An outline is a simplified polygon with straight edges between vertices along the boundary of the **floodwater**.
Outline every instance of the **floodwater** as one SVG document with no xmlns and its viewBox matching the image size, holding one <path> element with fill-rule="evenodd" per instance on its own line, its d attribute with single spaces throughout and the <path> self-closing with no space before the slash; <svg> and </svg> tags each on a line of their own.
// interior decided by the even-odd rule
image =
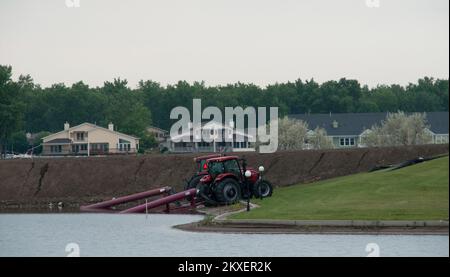
<svg viewBox="0 0 450 277">
<path fill-rule="evenodd" d="M 148 256 L 257 256 L 365 256 L 369 255 L 390 256 L 449 256 L 449 236 L 437 235 L 334 235 L 269 234 L 233 234 L 188 232 L 171 228 L 175 225 L 201 220 L 201 215 L 182 215 L 142 214 L 128 215 L 106 214 L 0 214 L 0 256 Z"/>
</svg>

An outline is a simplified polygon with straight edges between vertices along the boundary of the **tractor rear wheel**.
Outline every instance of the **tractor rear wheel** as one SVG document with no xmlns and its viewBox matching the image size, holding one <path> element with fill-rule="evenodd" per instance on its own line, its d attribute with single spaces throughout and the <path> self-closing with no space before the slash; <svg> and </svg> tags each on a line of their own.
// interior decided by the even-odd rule
<svg viewBox="0 0 450 277">
<path fill-rule="evenodd" d="M 232 204 L 240 200 L 241 196 L 241 192 L 239 183 L 235 180 L 230 178 L 228 178 L 219 182 L 216 186 L 214 193 L 217 201 L 222 204 Z"/>
<path fill-rule="evenodd" d="M 272 195 L 273 191 L 273 187 L 271 183 L 265 180 L 259 180 L 254 184 L 253 189 L 253 195 L 257 198 L 262 198 L 269 197 Z"/>
<path fill-rule="evenodd" d="M 196 188 L 200 180 L 204 175 L 195 175 L 197 176 L 193 176 L 190 180 L 186 182 L 184 186 L 184 190 L 188 190 L 194 188 Z"/>
</svg>

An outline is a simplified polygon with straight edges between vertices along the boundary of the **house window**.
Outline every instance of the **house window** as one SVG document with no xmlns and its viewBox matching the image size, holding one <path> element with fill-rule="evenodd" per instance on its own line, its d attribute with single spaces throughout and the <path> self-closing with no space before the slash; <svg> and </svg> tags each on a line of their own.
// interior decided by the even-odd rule
<svg viewBox="0 0 450 277">
<path fill-rule="evenodd" d="M 210 147 L 210 143 L 206 142 L 202 142 L 204 141 L 198 143 L 199 148 L 200 147 Z"/>
<path fill-rule="evenodd" d="M 77 132 L 76 135 L 78 141 L 83 141 L 84 139 L 84 132 Z"/>
<path fill-rule="evenodd" d="M 72 145 L 72 152 L 77 153 L 78 153 L 80 149 L 79 145 Z"/>
<path fill-rule="evenodd" d="M 350 145 L 353 146 L 355 145 L 355 138 L 350 138 Z"/>
<path fill-rule="evenodd" d="M 351 137 L 353 138 L 340 138 L 339 141 L 340 146 L 354 146 L 356 143 L 355 138 Z"/>
<path fill-rule="evenodd" d="M 131 149 L 131 143 L 128 141 L 123 139 L 119 139 L 118 147 L 119 151 L 130 151 Z"/>
<path fill-rule="evenodd" d="M 81 144 L 80 147 L 81 151 L 87 151 L 87 144 Z"/>
<path fill-rule="evenodd" d="M 58 145 L 54 146 L 50 146 L 50 151 L 53 153 L 61 153 L 62 151 L 62 147 L 61 145 Z"/>
</svg>

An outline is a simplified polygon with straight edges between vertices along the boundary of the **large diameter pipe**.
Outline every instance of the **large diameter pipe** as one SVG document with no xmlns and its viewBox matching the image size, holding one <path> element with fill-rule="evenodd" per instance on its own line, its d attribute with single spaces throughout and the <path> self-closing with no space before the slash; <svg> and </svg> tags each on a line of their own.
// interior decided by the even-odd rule
<svg viewBox="0 0 450 277">
<path fill-rule="evenodd" d="M 171 191 L 171 187 L 162 187 L 164 188 L 155 189 L 142 192 L 121 197 L 115 199 L 109 200 L 94 204 L 86 206 L 82 206 L 81 205 L 80 210 L 85 211 L 98 211 L 99 209 L 103 209 L 108 208 L 112 206 L 128 202 L 130 202 L 150 197 L 158 195 L 169 192 Z"/>
<path fill-rule="evenodd" d="M 189 196 L 195 196 L 197 193 L 197 188 L 194 188 L 174 194 L 149 202 L 145 204 L 139 205 L 129 209 L 121 211 L 120 213 L 141 213 L 145 211 L 147 209 L 149 209 L 157 207 L 171 203 L 176 201 L 181 200 Z"/>
</svg>

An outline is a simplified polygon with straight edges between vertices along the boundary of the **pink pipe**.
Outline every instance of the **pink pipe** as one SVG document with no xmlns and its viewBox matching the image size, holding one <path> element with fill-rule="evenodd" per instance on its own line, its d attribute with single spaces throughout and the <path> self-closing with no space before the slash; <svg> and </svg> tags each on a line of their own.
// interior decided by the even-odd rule
<svg viewBox="0 0 450 277">
<path fill-rule="evenodd" d="M 141 213 L 146 211 L 146 209 L 151 209 L 160 206 L 169 204 L 169 203 L 184 199 L 185 198 L 189 196 L 195 196 L 197 193 L 196 187 L 188 190 L 184 191 L 165 197 L 155 200 L 146 204 L 139 205 L 129 209 L 121 211 L 120 213 Z"/>
<path fill-rule="evenodd" d="M 115 205 L 138 200 L 162 194 L 168 192 L 170 192 L 171 188 L 169 187 L 162 187 L 164 188 L 155 189 L 130 195 L 125 196 L 110 200 L 105 201 L 98 203 L 86 206 L 81 206 L 80 209 L 82 211 L 99 211 L 99 209 L 105 209 Z"/>
</svg>

